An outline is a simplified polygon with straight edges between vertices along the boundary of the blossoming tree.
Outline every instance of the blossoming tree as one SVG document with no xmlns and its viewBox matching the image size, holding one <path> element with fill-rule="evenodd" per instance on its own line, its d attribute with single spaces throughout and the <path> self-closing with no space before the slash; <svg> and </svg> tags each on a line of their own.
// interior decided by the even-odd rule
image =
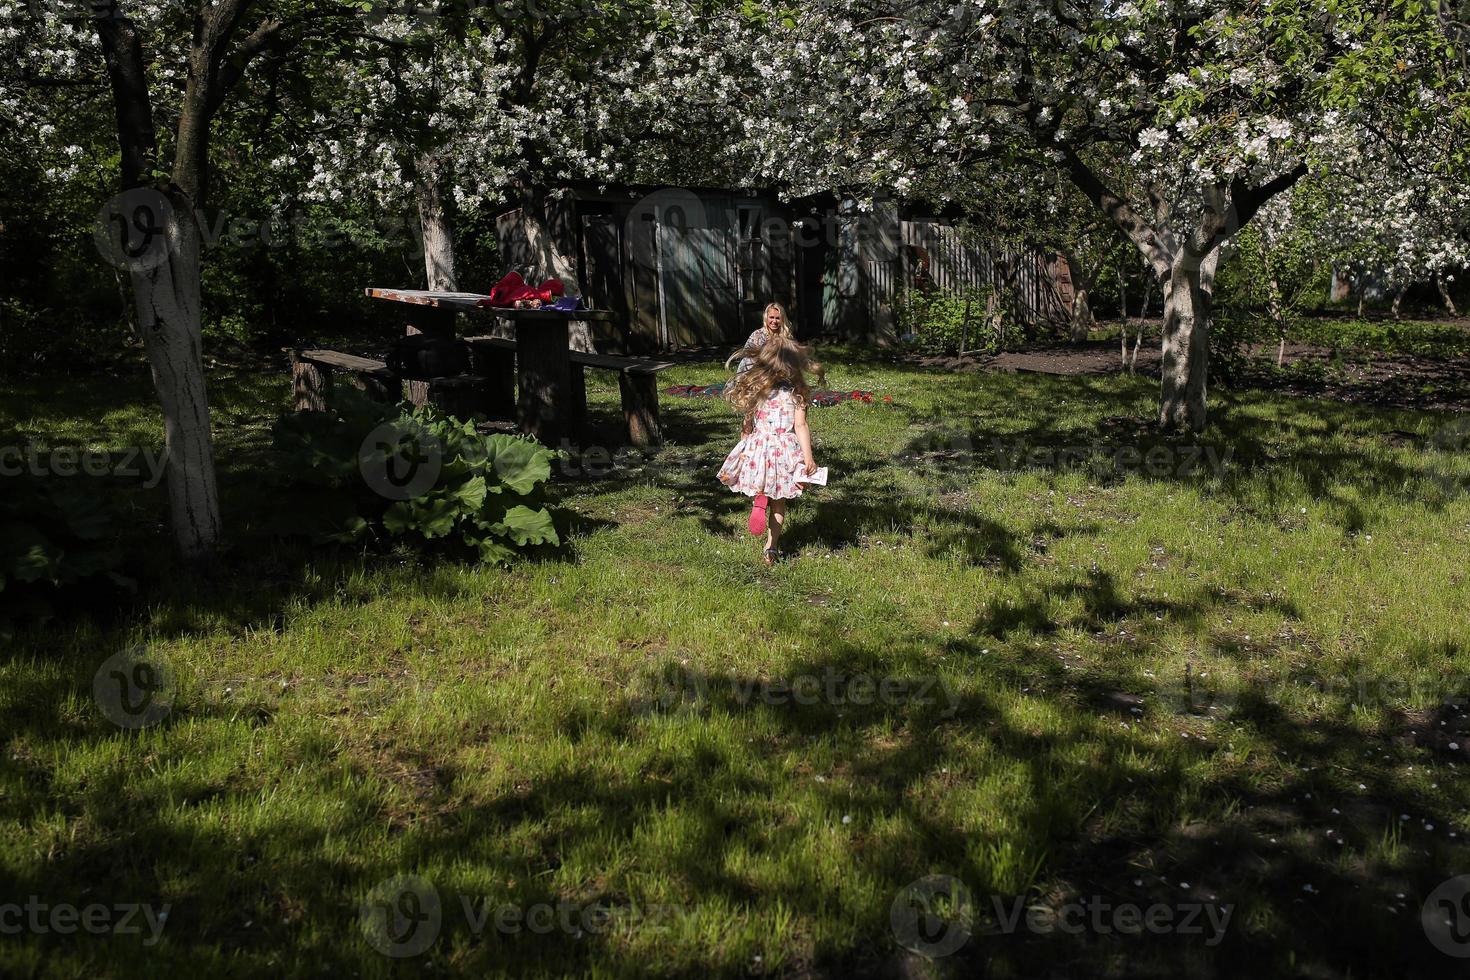
<svg viewBox="0 0 1470 980">
<path fill-rule="evenodd" d="M 0 15 L 11 60 L 1 101 L 26 138 L 47 146 L 83 111 L 76 100 L 45 97 L 57 91 L 98 89 L 109 92 L 122 193 L 107 202 L 98 216 L 96 242 L 103 256 L 129 273 L 138 325 L 163 413 L 167 456 L 167 484 L 174 537 L 181 552 L 191 560 L 209 556 L 220 538 L 221 525 L 202 352 L 200 288 L 201 234 L 198 218 L 208 199 L 212 124 L 245 82 L 253 64 L 266 55 L 283 56 L 310 41 L 337 42 L 355 21 L 349 5 L 217 0 L 179 5 L 153 0 L 77 0 L 68 4 L 36 4 L 4 0 Z"/>
<path fill-rule="evenodd" d="M 770 89 L 775 102 L 801 98 L 801 116 L 767 123 L 799 138 L 800 160 L 788 165 L 812 184 L 853 183 L 944 197 L 957 181 L 980 179 L 1006 155 L 1038 156 L 1060 171 L 1138 249 L 1163 286 L 1165 298 L 1160 424 L 1198 429 L 1205 425 L 1210 307 L 1220 244 L 1306 174 L 1332 166 L 1333 137 L 1346 132 L 1366 141 L 1410 132 L 1437 117 L 1464 113 L 1463 86 L 1444 24 L 1428 6 L 1411 0 L 1346 0 L 1332 4 L 1182 0 L 1053 0 L 921 0 L 915 3 L 838 0 L 805 7 L 772 47 L 787 52 Z"/>
</svg>

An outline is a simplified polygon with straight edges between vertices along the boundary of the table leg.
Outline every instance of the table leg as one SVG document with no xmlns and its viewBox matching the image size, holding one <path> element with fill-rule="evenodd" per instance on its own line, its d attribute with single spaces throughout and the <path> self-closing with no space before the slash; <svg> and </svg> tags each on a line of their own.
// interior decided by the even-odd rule
<svg viewBox="0 0 1470 980">
<path fill-rule="evenodd" d="M 569 374 L 570 382 L 568 402 L 569 408 L 567 426 L 578 438 L 585 434 L 587 425 L 586 386 L 584 365 L 571 362 Z"/>
<path fill-rule="evenodd" d="M 516 385 L 515 352 L 483 343 L 472 343 L 472 369 L 475 374 L 486 378 L 486 412 L 491 418 L 508 419 L 516 418 Z"/>
<path fill-rule="evenodd" d="M 427 334 L 432 336 L 453 338 L 455 334 L 456 315 L 454 311 L 423 306 L 413 308 L 408 317 L 405 336 Z M 407 384 L 409 401 L 416 407 L 420 407 L 430 402 L 429 382 L 425 380 L 409 380 Z"/>
<path fill-rule="evenodd" d="M 570 435 L 567 416 L 570 412 L 571 379 L 568 341 L 569 332 L 566 320 L 517 325 L 517 358 L 519 377 L 519 410 L 521 431 L 555 448 L 564 435 Z"/>
</svg>

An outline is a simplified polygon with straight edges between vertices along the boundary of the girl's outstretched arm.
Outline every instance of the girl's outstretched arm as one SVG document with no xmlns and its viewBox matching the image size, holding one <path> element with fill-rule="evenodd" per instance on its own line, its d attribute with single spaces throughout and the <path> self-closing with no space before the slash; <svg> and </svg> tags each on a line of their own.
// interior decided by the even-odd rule
<svg viewBox="0 0 1470 980">
<path fill-rule="evenodd" d="M 814 459 L 807 417 L 807 406 L 805 400 L 801 400 L 795 408 L 794 417 L 794 428 L 803 452 L 807 476 L 815 473 L 817 469 Z"/>
</svg>

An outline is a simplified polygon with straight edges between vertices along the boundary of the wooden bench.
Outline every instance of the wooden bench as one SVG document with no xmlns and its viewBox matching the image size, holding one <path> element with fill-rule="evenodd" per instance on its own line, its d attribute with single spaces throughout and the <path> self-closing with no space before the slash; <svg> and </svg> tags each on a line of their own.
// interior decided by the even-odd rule
<svg viewBox="0 0 1470 980">
<path fill-rule="evenodd" d="M 579 425 L 586 417 L 585 369 L 618 371 L 622 405 L 628 441 L 634 445 L 643 446 L 661 443 L 662 439 L 658 405 L 657 374 L 674 364 L 645 358 L 570 351 L 571 385 L 570 414 Z M 475 371 L 493 377 L 507 378 L 515 375 L 514 355 L 517 349 L 516 340 L 483 336 L 466 338 L 475 352 Z"/>
<path fill-rule="evenodd" d="M 401 380 L 384 362 L 332 350 L 314 349 L 287 349 L 292 365 L 294 407 L 296 411 L 325 411 L 326 395 L 331 386 L 334 373 L 346 373 L 360 379 L 369 395 L 380 400 L 396 402 L 402 397 Z M 426 386 L 427 402 L 456 417 L 468 418 L 476 414 L 490 414 L 495 398 L 489 378 L 475 375 L 424 379 L 420 383 Z"/>
<path fill-rule="evenodd" d="M 387 400 L 396 400 L 399 393 L 398 379 L 384 362 L 331 350 L 287 348 L 287 352 L 291 360 L 293 387 L 293 402 L 296 411 L 323 411 L 327 408 L 325 398 L 334 373 L 345 372 L 361 379 L 370 395 Z"/>
<path fill-rule="evenodd" d="M 672 362 L 664 362 L 643 358 L 572 351 L 570 355 L 572 374 L 572 390 L 577 401 L 576 409 L 579 418 L 586 418 L 585 370 L 589 368 L 614 371 L 618 373 L 620 392 L 627 436 L 630 443 L 637 446 L 655 445 L 663 442 L 659 414 L 657 380 L 658 372 L 674 366 Z"/>
</svg>

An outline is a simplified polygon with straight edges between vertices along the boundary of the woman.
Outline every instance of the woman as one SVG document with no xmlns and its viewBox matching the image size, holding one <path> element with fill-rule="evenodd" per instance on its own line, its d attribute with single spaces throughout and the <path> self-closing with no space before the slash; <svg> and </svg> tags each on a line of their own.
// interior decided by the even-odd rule
<svg viewBox="0 0 1470 980">
<path fill-rule="evenodd" d="M 784 307 L 778 303 L 771 303 L 766 307 L 762 326 L 752 333 L 744 345 L 744 350 L 750 351 L 759 349 L 769 339 L 779 336 L 794 340 L 792 329 Z M 745 356 L 741 360 L 737 369 L 737 377 L 747 371 L 753 363 L 753 356 Z"/>
</svg>

